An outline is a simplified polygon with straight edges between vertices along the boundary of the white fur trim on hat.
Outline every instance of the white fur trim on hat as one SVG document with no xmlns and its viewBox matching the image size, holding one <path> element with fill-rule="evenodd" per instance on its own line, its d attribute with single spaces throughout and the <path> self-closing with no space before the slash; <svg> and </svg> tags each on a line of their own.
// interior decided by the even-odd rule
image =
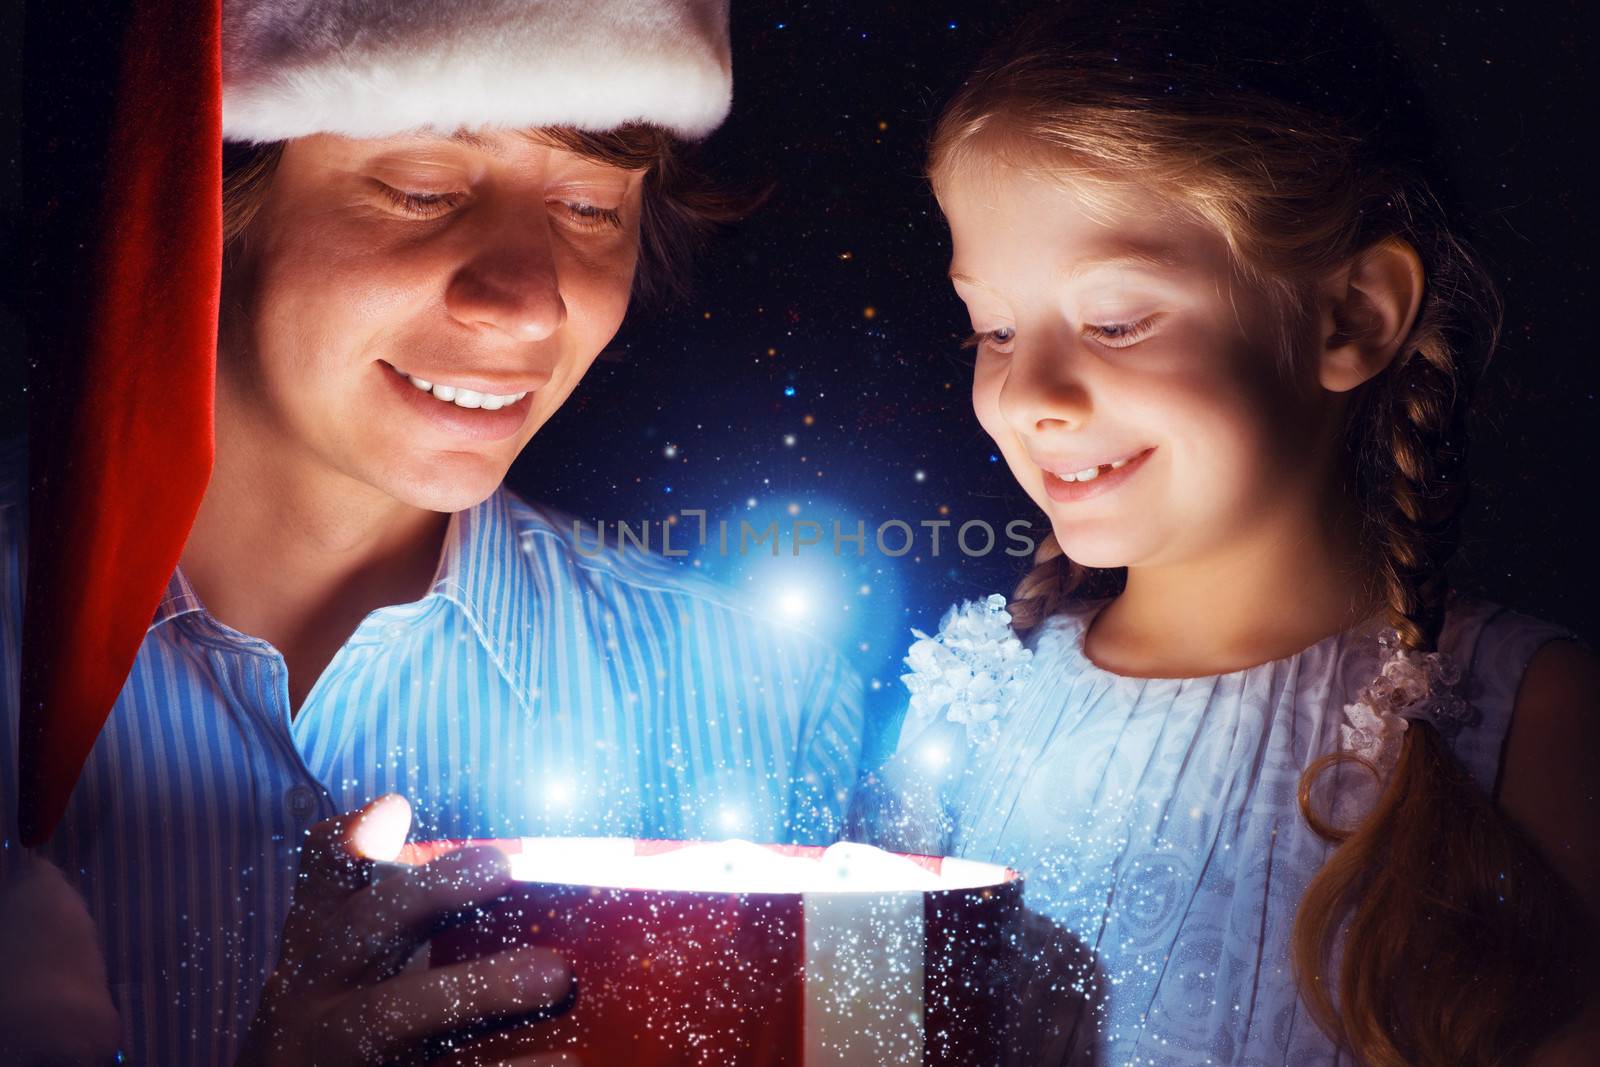
<svg viewBox="0 0 1600 1067">
<path fill-rule="evenodd" d="M 631 121 L 649 122 L 690 138 L 707 134 L 725 118 L 732 98 L 727 0 L 225 0 L 223 12 L 223 134 L 229 140 L 276 141 L 321 132 L 376 138 L 423 127 L 449 133 L 459 128 L 566 126 L 603 131 Z"/>
</svg>

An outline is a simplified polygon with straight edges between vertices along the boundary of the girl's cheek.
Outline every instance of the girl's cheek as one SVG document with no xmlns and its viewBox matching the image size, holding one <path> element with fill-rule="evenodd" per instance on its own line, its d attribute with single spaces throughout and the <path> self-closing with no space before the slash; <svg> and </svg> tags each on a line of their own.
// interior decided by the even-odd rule
<svg viewBox="0 0 1600 1067">
<path fill-rule="evenodd" d="M 1004 444 L 1010 436 L 999 407 L 999 397 L 1005 381 L 1006 361 L 981 352 L 975 362 L 972 399 L 974 411 L 982 427 L 997 444 Z"/>
</svg>

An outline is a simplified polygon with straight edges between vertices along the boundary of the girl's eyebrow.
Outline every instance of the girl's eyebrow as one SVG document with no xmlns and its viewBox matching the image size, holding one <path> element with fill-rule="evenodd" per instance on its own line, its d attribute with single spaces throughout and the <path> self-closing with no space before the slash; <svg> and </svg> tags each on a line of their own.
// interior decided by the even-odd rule
<svg viewBox="0 0 1600 1067">
<path fill-rule="evenodd" d="M 1064 278 L 1070 280 L 1095 269 L 1107 267 L 1138 267 L 1169 270 L 1188 264 L 1188 258 L 1167 246 L 1124 247 L 1117 251 L 1076 260 L 1063 273 Z"/>
<path fill-rule="evenodd" d="M 1071 280 L 1092 270 L 1108 267 L 1138 267 L 1167 271 L 1187 266 L 1190 259 L 1174 249 L 1163 245 L 1150 245 L 1140 246 L 1119 244 L 1112 250 L 1076 260 L 1062 273 L 1063 280 Z M 952 269 L 948 273 L 949 280 L 981 288 L 989 287 L 979 279 Z"/>
</svg>

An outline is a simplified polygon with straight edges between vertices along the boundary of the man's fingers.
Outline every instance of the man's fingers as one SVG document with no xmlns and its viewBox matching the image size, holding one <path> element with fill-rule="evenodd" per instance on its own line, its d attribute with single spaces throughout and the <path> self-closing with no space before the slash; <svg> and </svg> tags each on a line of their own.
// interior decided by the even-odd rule
<svg viewBox="0 0 1600 1067">
<path fill-rule="evenodd" d="M 570 970 L 560 955 L 546 948 L 527 947 L 431 970 L 405 973 L 347 997 L 338 1010 L 321 1021 L 311 1046 L 318 1049 L 318 1063 L 379 1064 L 398 1057 L 427 1039 L 475 1029 L 484 1024 L 507 1022 L 561 1005 L 573 987 Z"/>
<path fill-rule="evenodd" d="M 393 859 L 403 844 L 412 819 L 409 803 L 400 794 L 386 794 L 375 799 L 360 809 L 319 822 L 309 830 L 301 847 L 300 868 L 296 889 L 296 904 L 303 909 L 325 914 L 332 910 L 343 897 L 367 884 L 370 879 L 371 861 Z"/>
<path fill-rule="evenodd" d="M 504 893 L 511 884 L 509 862 L 502 851 L 491 847 L 463 848 L 413 870 L 404 871 L 350 895 L 334 916 L 317 952 L 318 961 L 329 977 L 339 980 L 384 976 L 407 959 L 419 942 L 427 938 L 441 921 L 457 911 L 487 902 Z"/>
<path fill-rule="evenodd" d="M 364 859 L 389 862 L 397 859 L 404 845 L 411 826 L 412 815 L 409 803 L 403 795 L 391 793 L 378 797 L 361 809 L 350 833 L 349 848 L 356 854 Z"/>
</svg>

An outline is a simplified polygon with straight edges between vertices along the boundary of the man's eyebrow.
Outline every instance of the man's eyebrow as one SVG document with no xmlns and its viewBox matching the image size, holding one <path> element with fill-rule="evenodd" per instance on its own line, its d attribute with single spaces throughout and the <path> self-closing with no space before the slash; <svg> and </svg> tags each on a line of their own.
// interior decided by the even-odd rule
<svg viewBox="0 0 1600 1067">
<path fill-rule="evenodd" d="M 467 129 L 459 129 L 448 135 L 450 141 L 468 146 L 485 152 L 490 155 L 498 157 L 504 154 L 502 146 L 497 140 L 486 137 Z"/>
</svg>

